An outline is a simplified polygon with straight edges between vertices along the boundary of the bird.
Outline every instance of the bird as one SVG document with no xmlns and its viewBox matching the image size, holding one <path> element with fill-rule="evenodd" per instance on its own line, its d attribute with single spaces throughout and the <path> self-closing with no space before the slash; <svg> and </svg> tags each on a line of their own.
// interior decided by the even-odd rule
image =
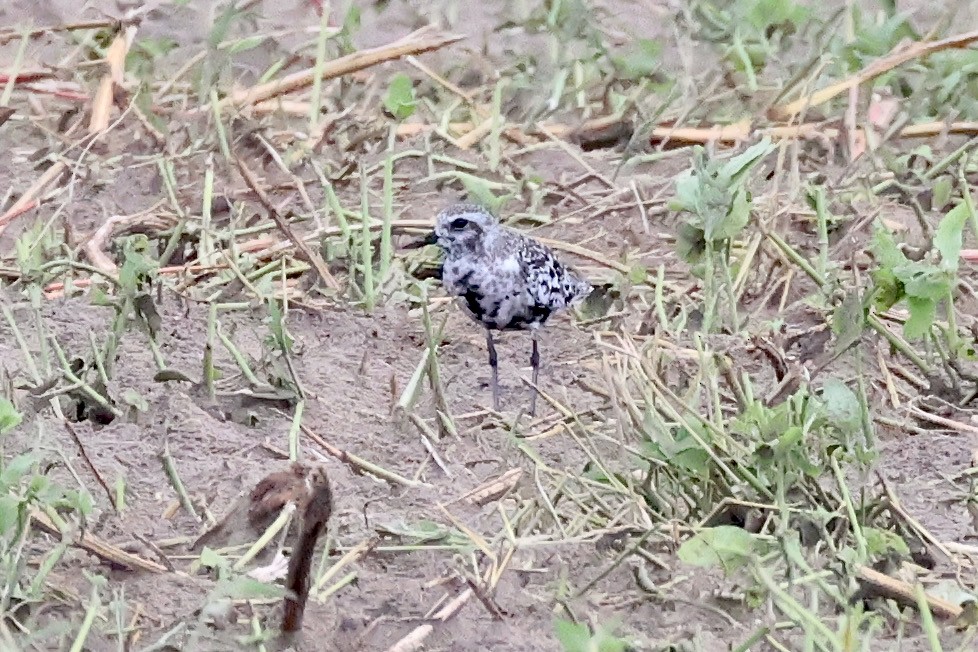
<svg viewBox="0 0 978 652">
<path fill-rule="evenodd" d="M 592 292 L 593 286 L 577 272 L 561 263 L 551 249 L 529 236 L 505 226 L 487 209 L 474 203 L 456 203 L 437 213 L 434 229 L 424 237 L 408 245 L 411 249 L 437 244 L 443 253 L 441 277 L 443 287 L 453 296 L 466 314 L 485 328 L 494 410 L 499 411 L 498 361 L 493 331 L 529 331 L 532 339 L 531 359 L 533 392 L 531 396 L 530 414 L 535 416 L 540 359 L 538 341 L 541 329 L 553 314 L 581 303 Z"/>
</svg>

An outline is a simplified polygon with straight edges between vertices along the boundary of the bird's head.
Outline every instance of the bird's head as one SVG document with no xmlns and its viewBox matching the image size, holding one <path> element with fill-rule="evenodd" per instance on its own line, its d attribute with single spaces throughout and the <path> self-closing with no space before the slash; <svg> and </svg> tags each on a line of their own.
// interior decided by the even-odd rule
<svg viewBox="0 0 978 652">
<path fill-rule="evenodd" d="M 488 233 L 498 225 L 497 219 L 486 209 L 475 204 L 461 203 L 449 207 L 441 211 L 437 216 L 434 230 L 422 239 L 413 243 L 408 247 L 418 247 L 430 244 L 437 244 L 447 252 L 476 250 Z"/>
</svg>

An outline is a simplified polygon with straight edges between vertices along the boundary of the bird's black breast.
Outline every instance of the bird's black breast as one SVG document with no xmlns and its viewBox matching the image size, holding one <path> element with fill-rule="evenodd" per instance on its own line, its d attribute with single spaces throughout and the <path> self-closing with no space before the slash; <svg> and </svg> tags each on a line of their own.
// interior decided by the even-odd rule
<svg viewBox="0 0 978 652">
<path fill-rule="evenodd" d="M 468 288 L 461 296 L 468 309 L 477 320 L 485 321 L 488 316 L 486 312 L 483 308 L 483 303 L 484 295 L 480 292 L 478 284 Z"/>
<path fill-rule="evenodd" d="M 509 323 L 501 327 L 501 330 L 520 330 L 529 328 L 533 326 L 542 326 L 554 311 L 549 306 L 538 304 L 532 304 L 526 313 L 515 315 Z"/>
<path fill-rule="evenodd" d="M 474 273 L 471 271 L 467 272 L 458 279 L 458 285 L 464 289 L 458 296 L 462 299 L 465 305 L 474 318 L 485 323 L 489 316 L 484 305 L 485 299 L 485 295 L 479 283 L 472 280 Z"/>
</svg>

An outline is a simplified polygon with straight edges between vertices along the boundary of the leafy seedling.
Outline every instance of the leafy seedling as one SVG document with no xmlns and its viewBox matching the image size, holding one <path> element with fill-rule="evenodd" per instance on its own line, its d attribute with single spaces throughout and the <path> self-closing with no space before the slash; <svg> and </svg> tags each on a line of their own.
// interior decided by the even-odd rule
<svg viewBox="0 0 978 652">
<path fill-rule="evenodd" d="M 613 634 L 613 629 L 599 626 L 592 632 L 590 627 L 584 623 L 577 623 L 566 620 L 557 620 L 554 625 L 555 634 L 560 642 L 564 652 L 624 652 L 629 649 L 627 642 Z"/>
<path fill-rule="evenodd" d="M 628 46 L 620 55 L 612 56 L 612 60 L 621 78 L 636 81 L 645 78 L 655 78 L 661 64 L 660 58 L 662 46 L 659 42 L 651 39 L 637 39 Z"/>
<path fill-rule="evenodd" d="M 766 138 L 725 162 L 709 158 L 702 147 L 696 149 L 692 166 L 676 179 L 676 194 L 669 207 L 685 215 L 685 222 L 680 226 L 677 236 L 677 249 L 680 257 L 692 266 L 692 273 L 705 281 L 702 329 L 705 334 L 711 332 L 721 287 L 726 289 L 731 330 L 739 328 L 729 257 L 732 242 L 749 222 L 752 200 L 747 184 L 749 172 L 775 149 L 770 139 Z M 718 287 L 717 276 L 722 280 L 723 285 Z"/>
<path fill-rule="evenodd" d="M 874 305 L 877 310 L 887 310 L 903 300 L 910 314 L 904 325 L 904 335 L 910 339 L 920 339 L 931 332 L 939 302 L 946 301 L 949 314 L 954 311 L 951 293 L 956 281 L 963 235 L 963 228 L 969 216 L 969 207 L 963 202 L 945 214 L 934 235 L 933 244 L 940 256 L 939 263 L 911 260 L 899 248 L 892 234 L 882 226 L 878 226 L 870 248 L 879 266 L 871 273 L 874 283 Z"/>
<path fill-rule="evenodd" d="M 676 179 L 676 195 L 669 207 L 686 215 L 686 221 L 681 231 L 678 243 L 679 254 L 686 262 L 695 265 L 701 261 L 708 242 L 716 250 L 739 234 L 748 223 L 751 207 L 751 196 L 747 188 L 747 174 L 774 149 L 774 145 L 766 138 L 726 162 L 709 159 L 704 149 L 699 147 L 695 150 L 693 166 Z"/>
<path fill-rule="evenodd" d="M 0 396 L 0 435 L 4 435 L 8 433 L 18 426 L 21 422 L 23 417 L 21 413 L 17 411 L 12 402 L 5 397 Z"/>
<path fill-rule="evenodd" d="M 409 117 L 414 113 L 417 103 L 412 81 L 406 74 L 400 73 L 393 77 L 389 84 L 387 94 L 384 100 L 384 106 L 387 112 L 397 120 L 402 121 Z"/>
<path fill-rule="evenodd" d="M 740 527 L 732 526 L 719 526 L 717 527 L 704 529 L 681 545 L 677 554 L 681 561 L 694 566 L 709 567 L 718 566 L 728 574 L 744 567 L 758 548 L 758 541 L 754 536 Z"/>
</svg>

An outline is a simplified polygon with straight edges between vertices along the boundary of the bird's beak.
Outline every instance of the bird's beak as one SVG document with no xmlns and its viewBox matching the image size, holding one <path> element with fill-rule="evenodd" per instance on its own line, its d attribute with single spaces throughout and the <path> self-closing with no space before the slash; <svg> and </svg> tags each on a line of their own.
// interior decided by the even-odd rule
<svg viewBox="0 0 978 652">
<path fill-rule="evenodd" d="M 412 241 L 404 245 L 404 249 L 418 249 L 428 245 L 437 244 L 438 240 L 437 235 L 434 230 L 423 237 Z"/>
</svg>

